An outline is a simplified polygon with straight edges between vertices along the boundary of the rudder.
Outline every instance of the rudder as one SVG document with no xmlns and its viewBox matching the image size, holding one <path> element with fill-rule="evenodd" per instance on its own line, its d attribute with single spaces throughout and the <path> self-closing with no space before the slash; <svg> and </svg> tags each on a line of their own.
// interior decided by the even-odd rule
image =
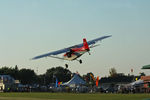
<svg viewBox="0 0 150 100">
<path fill-rule="evenodd" d="M 86 38 L 84 38 L 83 41 L 83 46 L 88 52 L 90 50 L 88 44 L 86 40 Z"/>
</svg>

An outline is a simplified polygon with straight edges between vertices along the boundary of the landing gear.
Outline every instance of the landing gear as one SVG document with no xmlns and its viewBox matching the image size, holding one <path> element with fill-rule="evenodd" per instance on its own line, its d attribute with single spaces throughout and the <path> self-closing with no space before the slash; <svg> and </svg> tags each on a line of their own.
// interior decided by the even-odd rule
<svg viewBox="0 0 150 100">
<path fill-rule="evenodd" d="M 81 59 L 76 61 L 79 61 L 80 64 L 82 64 L 82 60 Z M 68 64 L 65 64 L 66 70 L 68 68 Z"/>
<path fill-rule="evenodd" d="M 65 64 L 66 70 L 68 68 L 68 64 Z"/>
<path fill-rule="evenodd" d="M 79 63 L 82 64 L 82 60 L 80 58 Z"/>
<path fill-rule="evenodd" d="M 82 60 L 81 59 L 76 61 L 79 61 L 80 64 L 82 64 Z"/>
<path fill-rule="evenodd" d="M 90 51 L 89 53 L 88 51 L 89 55 L 91 55 Z"/>
</svg>

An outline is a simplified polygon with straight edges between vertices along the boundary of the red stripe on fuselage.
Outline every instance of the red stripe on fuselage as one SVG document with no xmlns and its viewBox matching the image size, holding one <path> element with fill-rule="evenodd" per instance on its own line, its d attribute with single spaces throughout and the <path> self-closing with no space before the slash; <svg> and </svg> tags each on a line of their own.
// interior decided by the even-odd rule
<svg viewBox="0 0 150 100">
<path fill-rule="evenodd" d="M 75 52 L 79 53 L 82 52 L 86 51 L 85 52 L 89 50 L 87 50 L 83 47 L 79 48 L 72 48 L 71 50 L 73 51 L 72 55 L 74 55 L 74 51 Z M 64 56 L 67 56 L 67 53 L 65 53 Z"/>
<path fill-rule="evenodd" d="M 87 50 L 83 47 L 79 48 L 75 48 L 71 49 L 75 52 L 79 52 L 77 51 L 81 52 L 79 51 L 85 51 Z"/>
</svg>

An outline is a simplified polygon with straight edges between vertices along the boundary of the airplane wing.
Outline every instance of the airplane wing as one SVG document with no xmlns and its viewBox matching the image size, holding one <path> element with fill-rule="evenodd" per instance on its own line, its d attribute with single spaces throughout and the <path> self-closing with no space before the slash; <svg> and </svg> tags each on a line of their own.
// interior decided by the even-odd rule
<svg viewBox="0 0 150 100">
<path fill-rule="evenodd" d="M 99 41 L 100 41 L 106 38 L 111 37 L 111 35 L 107 36 L 104 36 L 91 40 L 87 42 L 89 46 L 92 45 L 93 45 Z M 83 45 L 83 43 L 77 45 L 78 47 L 82 47 Z"/>
<path fill-rule="evenodd" d="M 31 59 L 33 60 L 41 58 L 46 57 L 53 55 L 56 55 L 67 52 L 71 49 L 69 48 L 66 48 L 59 50 L 48 53 L 41 55 L 37 56 Z"/>
<path fill-rule="evenodd" d="M 79 48 L 83 46 L 83 43 L 76 45 L 66 48 L 55 51 L 41 55 L 37 56 L 33 58 L 32 59 L 32 60 L 39 59 L 45 57 L 53 57 L 51 56 L 56 55 L 64 53 L 69 52 L 71 48 L 75 48 L 78 47 Z M 92 45 L 99 41 L 100 41 L 106 38 L 110 37 L 112 36 L 105 36 L 101 37 L 91 40 L 87 42 L 89 44 L 87 45 Z M 62 57 L 61 59 L 63 59 Z M 56 58 L 56 57 L 55 56 L 55 58 Z"/>
</svg>

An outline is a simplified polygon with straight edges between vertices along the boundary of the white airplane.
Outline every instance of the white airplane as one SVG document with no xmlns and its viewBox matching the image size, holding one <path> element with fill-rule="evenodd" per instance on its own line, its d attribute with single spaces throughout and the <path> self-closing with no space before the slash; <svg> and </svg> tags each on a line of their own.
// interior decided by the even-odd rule
<svg viewBox="0 0 150 100">
<path fill-rule="evenodd" d="M 59 59 L 63 60 L 67 60 L 71 61 L 76 60 L 80 62 L 81 65 L 82 61 L 83 60 L 77 60 L 77 58 L 78 58 L 84 54 L 84 53 L 88 52 L 90 56 L 89 50 L 90 52 L 90 48 L 92 48 L 97 46 L 99 45 L 95 45 L 97 42 L 109 37 L 112 37 L 110 36 L 103 36 L 89 41 L 86 41 L 85 37 L 83 40 L 83 43 L 76 45 L 66 48 L 55 51 L 48 53 L 37 56 L 33 58 L 32 59 L 32 60 L 39 59 L 45 57 L 50 57 Z M 61 54 L 64 53 L 63 57 L 61 57 L 55 56 Z M 68 66 L 66 63 L 66 67 Z"/>
</svg>

